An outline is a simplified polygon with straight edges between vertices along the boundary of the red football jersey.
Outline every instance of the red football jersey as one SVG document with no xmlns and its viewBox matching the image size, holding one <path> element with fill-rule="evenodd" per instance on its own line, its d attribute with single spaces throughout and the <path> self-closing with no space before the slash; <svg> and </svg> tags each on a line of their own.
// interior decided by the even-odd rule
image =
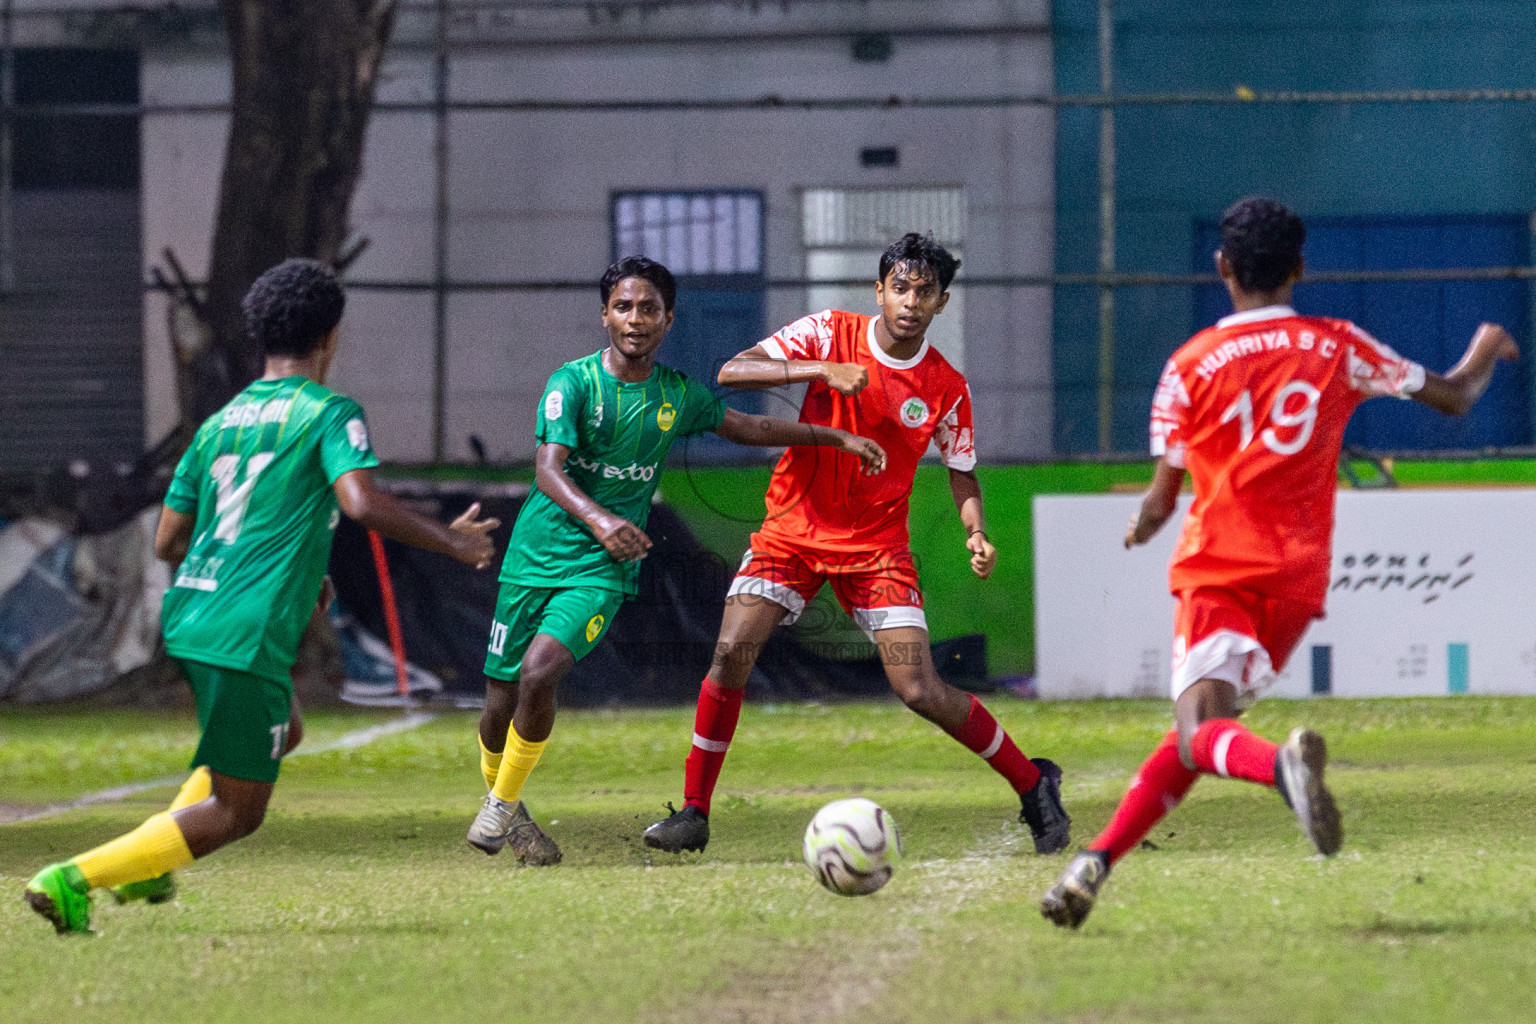
<svg viewBox="0 0 1536 1024">
<path fill-rule="evenodd" d="M 856 396 L 846 397 L 819 381 L 809 384 L 799 417 L 800 422 L 840 428 L 878 442 L 888 454 L 885 471 L 868 477 L 856 456 L 817 446 L 790 446 L 779 462 L 766 497 L 767 516 L 762 529 L 797 544 L 831 551 L 878 551 L 908 547 L 908 503 L 918 462 L 932 441 L 937 446 L 945 466 L 966 472 L 975 466 L 971 401 L 965 377 L 925 340 L 915 357 L 900 361 L 886 354 L 874 337 L 874 317 L 830 310 L 799 319 L 760 343 L 776 359 L 859 363 L 867 369 L 869 385 Z"/>
<path fill-rule="evenodd" d="M 1288 307 L 1275 306 L 1234 314 L 1190 339 L 1168 362 L 1154 398 L 1151 422 L 1151 453 L 1191 472 L 1195 495 L 1170 565 L 1170 586 L 1173 593 L 1200 586 L 1224 586 L 1304 602 L 1321 611 L 1328 586 L 1338 462 L 1346 423 L 1358 403 L 1371 396 L 1407 397 L 1424 386 L 1424 367 L 1403 358 L 1349 321 L 1300 316 Z"/>
</svg>

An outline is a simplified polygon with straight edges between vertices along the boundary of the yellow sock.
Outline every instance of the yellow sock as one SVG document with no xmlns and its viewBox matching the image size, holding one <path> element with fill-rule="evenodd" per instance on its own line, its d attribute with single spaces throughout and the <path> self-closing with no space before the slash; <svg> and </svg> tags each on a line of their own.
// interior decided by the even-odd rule
<svg viewBox="0 0 1536 1024">
<path fill-rule="evenodd" d="M 503 758 L 503 753 L 490 751 L 477 733 L 477 740 L 480 750 L 480 766 L 488 790 L 494 788 Z"/>
<path fill-rule="evenodd" d="M 211 794 L 211 776 L 207 766 L 199 766 L 183 784 L 177 795 L 168 808 L 169 812 L 174 812 L 207 799 Z"/>
<path fill-rule="evenodd" d="M 150 817 L 134 831 L 74 858 L 72 862 L 81 872 L 92 888 L 112 887 L 156 877 L 192 862 L 194 858 L 179 827 L 168 811 Z"/>
<path fill-rule="evenodd" d="M 493 796 L 507 803 L 517 800 L 528 777 L 538 762 L 548 741 L 533 743 L 525 741 L 518 735 L 514 726 L 509 726 L 507 743 L 504 751 L 502 764 L 492 790 Z"/>
</svg>

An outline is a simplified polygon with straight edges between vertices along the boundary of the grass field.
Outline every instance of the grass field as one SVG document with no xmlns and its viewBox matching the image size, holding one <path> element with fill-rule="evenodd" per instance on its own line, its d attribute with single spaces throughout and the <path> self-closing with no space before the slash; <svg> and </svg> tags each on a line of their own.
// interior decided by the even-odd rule
<svg viewBox="0 0 1536 1024">
<path fill-rule="evenodd" d="M 1303 720 L 1329 735 L 1349 838 L 1340 858 L 1314 859 L 1276 796 L 1247 784 L 1209 779 L 1119 868 L 1081 933 L 1061 933 L 1039 917 L 1034 904 L 1066 859 L 1028 854 L 1011 793 L 976 759 L 895 704 L 748 707 L 711 820 L 716 837 L 704 857 L 646 856 L 638 834 L 678 793 L 692 710 L 565 714 L 525 796 L 567 853 L 562 866 L 534 871 L 469 850 L 462 837 L 480 796 L 471 717 L 457 712 L 358 748 L 296 758 L 286 767 L 266 826 L 255 836 L 185 870 L 179 900 L 161 907 L 97 905 L 97 936 L 60 939 L 19 900 L 26 877 L 40 865 L 122 832 L 170 799 L 173 786 L 29 823 L 0 824 L 0 1018 L 7 1022 L 176 1021 L 1060 1021 L 1528 1021 L 1536 1005 L 1536 699 L 1445 698 L 1413 701 L 1264 702 L 1250 724 L 1273 738 Z M 181 771 L 195 735 L 190 720 L 136 714 L 0 712 L 0 815 Z M 998 697 L 990 702 L 1027 751 L 1061 760 L 1079 841 L 1105 822 L 1136 764 L 1166 728 L 1166 703 L 1031 704 Z M 819 890 L 798 860 L 799 834 L 817 805 L 850 792 L 871 796 L 892 811 L 904 833 L 908 859 L 885 891 L 852 901 Z M 315 714 L 307 746 L 388 720 L 386 714 Z"/>
</svg>

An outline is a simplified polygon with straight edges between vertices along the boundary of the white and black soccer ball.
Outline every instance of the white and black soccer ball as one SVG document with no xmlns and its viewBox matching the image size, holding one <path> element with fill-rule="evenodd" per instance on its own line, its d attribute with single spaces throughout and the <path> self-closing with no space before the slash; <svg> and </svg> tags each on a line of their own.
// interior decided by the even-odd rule
<svg viewBox="0 0 1536 1024">
<path fill-rule="evenodd" d="M 805 862 L 825 888 L 840 895 L 855 896 L 872 893 L 886 885 L 902 855 L 901 841 L 896 824 L 890 814 L 866 798 L 850 798 L 832 802 L 821 808 L 812 819 L 805 833 L 803 851 Z"/>
</svg>

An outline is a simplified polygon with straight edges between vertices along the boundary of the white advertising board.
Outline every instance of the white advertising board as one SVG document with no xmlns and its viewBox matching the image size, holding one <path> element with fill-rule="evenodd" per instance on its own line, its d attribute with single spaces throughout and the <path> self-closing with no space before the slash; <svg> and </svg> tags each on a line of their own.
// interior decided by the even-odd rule
<svg viewBox="0 0 1536 1024">
<path fill-rule="evenodd" d="M 1536 489 L 1339 492 L 1327 617 L 1314 622 L 1269 695 L 1418 696 L 1452 693 L 1536 695 Z M 1168 697 L 1173 601 L 1167 590 L 1167 566 L 1189 497 L 1181 497 L 1181 511 L 1149 545 L 1127 552 L 1121 545 L 1127 522 L 1141 503 L 1138 495 L 1036 496 L 1033 505 L 1038 692 L 1044 698 Z"/>
</svg>

